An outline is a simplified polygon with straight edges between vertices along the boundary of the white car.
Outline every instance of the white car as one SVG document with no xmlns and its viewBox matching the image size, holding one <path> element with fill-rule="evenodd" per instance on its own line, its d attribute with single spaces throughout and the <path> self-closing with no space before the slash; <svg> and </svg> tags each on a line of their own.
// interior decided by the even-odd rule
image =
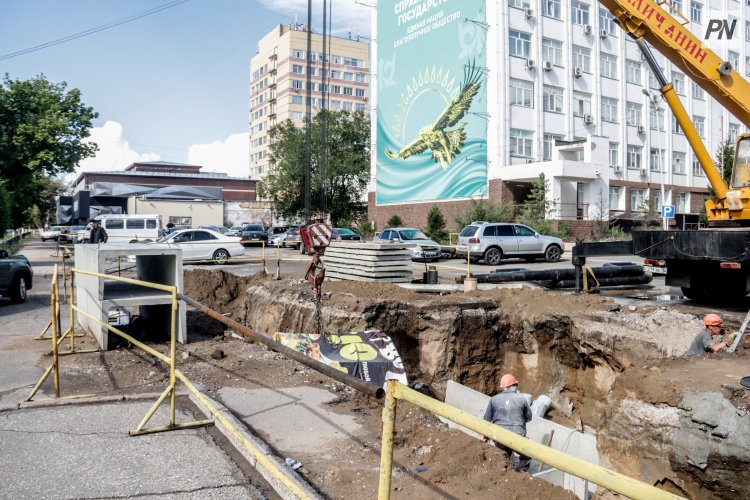
<svg viewBox="0 0 750 500">
<path fill-rule="evenodd" d="M 88 225 L 76 233 L 76 241 L 79 243 L 86 243 L 90 240 L 91 225 Z"/>
<path fill-rule="evenodd" d="M 182 249 L 183 261 L 196 260 L 210 260 L 220 264 L 226 263 L 230 258 L 244 255 L 246 249 L 240 242 L 242 238 L 234 236 L 226 236 L 216 231 L 208 229 L 185 229 L 172 232 L 157 241 L 157 244 L 165 244 L 171 247 L 178 246 Z"/>
<path fill-rule="evenodd" d="M 60 235 L 61 230 L 61 226 L 54 226 L 42 231 L 40 236 L 43 242 L 49 239 L 57 241 Z"/>
</svg>

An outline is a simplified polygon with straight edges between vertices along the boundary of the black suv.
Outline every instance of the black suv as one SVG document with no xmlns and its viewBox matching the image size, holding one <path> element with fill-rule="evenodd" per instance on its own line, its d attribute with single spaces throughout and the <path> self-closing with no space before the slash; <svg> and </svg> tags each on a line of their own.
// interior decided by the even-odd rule
<svg viewBox="0 0 750 500">
<path fill-rule="evenodd" d="M 29 261 L 25 256 L 19 255 L 11 257 L 6 250 L 0 249 L 0 295 L 6 296 L 10 297 L 12 303 L 21 303 L 25 302 L 27 295 L 27 290 L 32 288 L 33 271 Z"/>
<path fill-rule="evenodd" d="M 267 239 L 265 228 L 262 224 L 244 224 L 241 228 L 241 232 L 239 235 L 242 239 L 242 244 L 245 246 L 256 243 L 261 244 L 265 243 Z"/>
</svg>

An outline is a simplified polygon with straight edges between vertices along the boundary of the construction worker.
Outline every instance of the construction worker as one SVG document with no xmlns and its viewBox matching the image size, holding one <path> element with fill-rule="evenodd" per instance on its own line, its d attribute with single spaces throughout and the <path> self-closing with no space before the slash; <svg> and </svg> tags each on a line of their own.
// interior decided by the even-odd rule
<svg viewBox="0 0 750 500">
<path fill-rule="evenodd" d="M 526 436 L 526 423 L 532 420 L 532 413 L 528 400 L 518 392 L 518 382 L 512 374 L 506 374 L 501 377 L 500 388 L 504 390 L 491 398 L 484 415 L 484 420 L 500 426 L 522 436 Z M 526 472 L 530 468 L 531 458 L 519 453 L 519 459 L 515 466 L 515 471 Z M 494 441 L 495 446 L 506 452 L 511 462 L 513 450 Z"/>
<path fill-rule="evenodd" d="M 724 333 L 724 324 L 720 316 L 714 313 L 709 313 L 704 317 L 704 321 L 705 330 L 699 333 L 694 339 L 687 353 L 688 356 L 704 354 L 708 352 L 716 352 L 731 345 L 737 333 L 733 333 L 726 336 L 722 339 L 717 339 Z"/>
</svg>

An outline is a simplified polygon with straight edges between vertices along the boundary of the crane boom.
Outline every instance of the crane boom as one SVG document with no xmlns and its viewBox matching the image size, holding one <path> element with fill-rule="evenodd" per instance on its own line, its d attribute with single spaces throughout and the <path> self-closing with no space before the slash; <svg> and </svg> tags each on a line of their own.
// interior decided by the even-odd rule
<svg viewBox="0 0 750 500">
<path fill-rule="evenodd" d="M 731 64 L 703 45 L 701 41 L 686 28 L 685 23 L 680 22 L 663 8 L 668 2 L 657 3 L 652 0 L 599 0 L 612 14 L 623 29 L 636 39 L 644 39 L 686 74 L 746 126 L 750 128 L 750 83 L 734 70 Z"/>
</svg>

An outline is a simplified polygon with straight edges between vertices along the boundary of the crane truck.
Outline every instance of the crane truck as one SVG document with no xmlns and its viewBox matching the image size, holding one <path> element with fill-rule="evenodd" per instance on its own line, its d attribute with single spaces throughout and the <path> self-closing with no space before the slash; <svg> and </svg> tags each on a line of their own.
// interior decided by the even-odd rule
<svg viewBox="0 0 750 500">
<path fill-rule="evenodd" d="M 732 174 L 728 185 L 724 182 L 678 97 L 674 87 L 657 64 L 650 47 L 654 48 L 680 69 L 746 126 L 750 128 L 750 83 L 738 74 L 731 64 L 703 45 L 699 39 L 686 28 L 688 20 L 666 1 L 640 0 L 599 0 L 612 14 L 617 24 L 635 41 L 659 83 L 661 95 L 668 104 L 707 177 L 715 195 L 705 202 L 709 226 L 696 230 L 634 230 L 631 241 L 622 242 L 578 243 L 573 250 L 573 258 L 579 289 L 587 256 L 622 254 L 633 254 L 644 258 L 644 263 L 664 272 L 666 285 L 680 287 L 685 296 L 696 301 L 709 302 L 736 301 L 746 296 L 750 288 L 750 133 L 737 137 Z"/>
</svg>

